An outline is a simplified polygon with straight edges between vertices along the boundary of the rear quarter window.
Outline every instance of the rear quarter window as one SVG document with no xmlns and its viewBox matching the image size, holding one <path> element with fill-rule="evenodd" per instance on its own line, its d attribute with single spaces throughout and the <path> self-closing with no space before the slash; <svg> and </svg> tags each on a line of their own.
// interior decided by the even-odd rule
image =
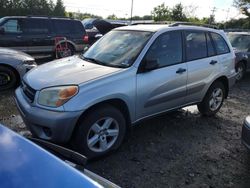
<svg viewBox="0 0 250 188">
<path fill-rule="evenodd" d="M 211 33 L 211 36 L 213 41 L 215 45 L 216 50 L 218 55 L 225 54 L 230 52 L 230 50 L 226 42 L 222 36 L 216 33 Z"/>
<path fill-rule="evenodd" d="M 54 23 L 54 27 L 55 29 L 57 34 L 61 35 L 68 34 L 85 33 L 84 30 L 84 28 L 80 21 L 68 20 L 54 20 L 53 23 Z"/>
</svg>

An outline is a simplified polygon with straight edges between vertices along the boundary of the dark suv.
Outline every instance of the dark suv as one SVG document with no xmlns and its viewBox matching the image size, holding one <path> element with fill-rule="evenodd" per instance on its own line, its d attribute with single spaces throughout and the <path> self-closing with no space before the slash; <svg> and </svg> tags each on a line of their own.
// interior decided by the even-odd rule
<svg viewBox="0 0 250 188">
<path fill-rule="evenodd" d="M 56 52 L 66 49 L 69 51 L 68 55 L 73 55 L 75 52 L 83 50 L 85 45 L 84 40 L 86 33 L 85 29 L 80 21 L 68 18 L 44 17 L 36 17 L 30 16 L 24 17 L 17 16 L 13 17 L 5 17 L 0 19 L 0 47 L 6 47 L 13 48 L 30 54 L 34 56 L 55 55 Z M 57 55 L 61 56 L 61 52 L 60 54 L 56 54 Z"/>
</svg>

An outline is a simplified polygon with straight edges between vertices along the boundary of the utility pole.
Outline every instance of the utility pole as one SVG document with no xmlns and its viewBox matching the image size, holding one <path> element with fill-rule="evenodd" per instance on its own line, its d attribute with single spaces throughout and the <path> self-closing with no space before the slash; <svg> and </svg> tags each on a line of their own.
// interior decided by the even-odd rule
<svg viewBox="0 0 250 188">
<path fill-rule="evenodd" d="M 212 18 L 215 18 L 215 15 L 216 7 L 213 7 L 211 11 L 212 11 L 210 17 L 209 23 L 211 26 L 212 22 L 211 24 L 212 21 Z"/>
<path fill-rule="evenodd" d="M 132 0 L 131 7 L 131 16 L 130 21 L 132 25 L 133 10 L 133 0 Z"/>
</svg>

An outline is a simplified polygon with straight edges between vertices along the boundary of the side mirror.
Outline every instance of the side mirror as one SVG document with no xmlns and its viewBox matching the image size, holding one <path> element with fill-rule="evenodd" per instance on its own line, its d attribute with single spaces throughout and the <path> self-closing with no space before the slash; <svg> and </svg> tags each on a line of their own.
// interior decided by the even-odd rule
<svg viewBox="0 0 250 188">
<path fill-rule="evenodd" d="M 96 34 L 95 37 L 95 39 L 99 39 L 103 37 L 103 35 L 101 34 Z"/>
<path fill-rule="evenodd" d="M 4 27 L 0 27 L 0 34 L 3 34 L 1 35 L 5 34 L 5 30 Z"/>
<path fill-rule="evenodd" d="M 154 59 L 156 60 L 145 60 L 145 64 L 144 69 L 146 71 L 150 71 L 158 68 L 159 66 L 158 60 Z"/>
</svg>

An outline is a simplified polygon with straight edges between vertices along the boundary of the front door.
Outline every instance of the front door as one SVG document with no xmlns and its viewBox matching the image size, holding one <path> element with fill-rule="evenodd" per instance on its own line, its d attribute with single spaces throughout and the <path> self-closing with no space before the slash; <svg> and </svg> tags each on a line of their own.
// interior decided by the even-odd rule
<svg viewBox="0 0 250 188">
<path fill-rule="evenodd" d="M 172 109 L 177 107 L 183 105 L 186 95 L 187 73 L 187 65 L 183 61 L 182 35 L 181 31 L 171 31 L 163 34 L 158 37 L 154 42 L 149 49 L 142 62 L 145 66 L 143 67 L 149 67 L 150 63 L 158 64 L 153 70 L 146 70 L 141 72 L 137 74 L 137 88 L 136 109 L 136 113 L 137 119 L 139 119 Z"/>
<path fill-rule="evenodd" d="M 27 51 L 27 42 L 29 42 L 25 39 L 23 29 L 23 19 L 13 18 L 14 19 L 10 18 L 12 19 L 7 19 L 0 27 L 4 29 L 4 33 L 2 34 L 0 34 L 0 46 L 2 47 L 6 47 L 18 50 L 25 52 Z"/>
</svg>

